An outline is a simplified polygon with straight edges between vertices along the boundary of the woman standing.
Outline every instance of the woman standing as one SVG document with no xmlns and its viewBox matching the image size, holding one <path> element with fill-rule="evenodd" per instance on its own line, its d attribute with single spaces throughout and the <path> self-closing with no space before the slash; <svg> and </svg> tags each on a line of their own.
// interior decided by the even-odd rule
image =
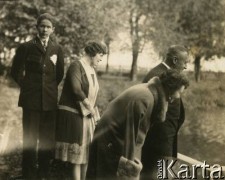
<svg viewBox="0 0 225 180">
<path fill-rule="evenodd" d="M 58 107 L 59 111 L 58 118 L 56 126 L 56 153 L 55 158 L 64 161 L 69 162 L 73 164 L 73 175 L 74 179 L 79 180 L 81 179 L 84 180 L 86 175 L 89 152 L 89 146 L 92 139 L 95 126 L 96 109 L 95 104 L 98 92 L 99 86 L 95 70 L 94 69 L 102 59 L 106 52 L 106 48 L 103 44 L 96 42 L 89 42 L 84 49 L 84 56 L 78 61 L 73 62 L 68 69 L 61 96 Z"/>
</svg>

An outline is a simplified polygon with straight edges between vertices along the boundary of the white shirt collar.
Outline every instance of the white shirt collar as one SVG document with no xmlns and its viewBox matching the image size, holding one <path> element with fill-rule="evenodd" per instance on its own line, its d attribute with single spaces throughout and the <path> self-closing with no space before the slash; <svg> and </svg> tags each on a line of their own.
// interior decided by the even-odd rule
<svg viewBox="0 0 225 180">
<path fill-rule="evenodd" d="M 166 66 L 167 69 L 172 69 L 164 62 L 161 63 L 165 66 Z"/>
<path fill-rule="evenodd" d="M 40 38 L 39 33 L 37 36 L 40 40 L 43 46 L 43 39 Z M 49 38 L 48 36 L 45 40 L 46 42 L 46 44 L 48 44 Z"/>
</svg>

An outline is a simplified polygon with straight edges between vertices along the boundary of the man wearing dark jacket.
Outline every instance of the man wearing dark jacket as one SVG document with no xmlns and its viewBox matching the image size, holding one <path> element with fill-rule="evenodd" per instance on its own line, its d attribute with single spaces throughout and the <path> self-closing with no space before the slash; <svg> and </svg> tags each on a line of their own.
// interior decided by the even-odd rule
<svg viewBox="0 0 225 180">
<path fill-rule="evenodd" d="M 61 48 L 50 36 L 54 31 L 54 21 L 52 15 L 45 13 L 38 17 L 37 24 L 38 35 L 33 39 L 20 45 L 17 50 L 13 60 L 11 71 L 12 78 L 15 80 L 20 87 L 19 105 L 23 110 L 23 149 L 22 170 L 24 178 L 32 179 L 37 177 L 37 166 L 40 179 L 47 176 L 50 164 L 50 160 L 54 158 L 55 132 L 55 125 L 57 104 L 58 86 L 63 78 L 64 72 L 64 56 Z"/>
<path fill-rule="evenodd" d="M 157 124 L 150 129 L 146 137 L 144 145 L 142 149 L 142 162 L 143 164 L 142 179 L 156 179 L 157 173 L 157 160 L 167 157 L 177 157 L 177 133 L 184 121 L 185 117 L 184 107 L 181 99 L 177 99 L 169 103 L 165 122 Z M 161 75 L 161 74 L 169 69 L 174 69 L 180 72 L 187 68 L 187 63 L 189 59 L 188 51 L 185 47 L 178 45 L 174 45 L 169 48 L 166 55 L 165 61 L 161 63 L 149 71 L 142 82 L 144 83 L 148 82 L 152 77 Z"/>
</svg>

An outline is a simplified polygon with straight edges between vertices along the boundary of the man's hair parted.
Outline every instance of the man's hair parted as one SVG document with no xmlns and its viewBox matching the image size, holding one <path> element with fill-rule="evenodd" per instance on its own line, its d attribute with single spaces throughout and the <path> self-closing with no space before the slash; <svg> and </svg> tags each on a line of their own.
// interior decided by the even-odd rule
<svg viewBox="0 0 225 180">
<path fill-rule="evenodd" d="M 55 20 L 51 14 L 47 13 L 44 13 L 40 15 L 37 19 L 37 25 L 39 25 L 40 24 L 42 20 L 46 19 L 50 21 L 54 27 L 55 24 Z"/>
</svg>

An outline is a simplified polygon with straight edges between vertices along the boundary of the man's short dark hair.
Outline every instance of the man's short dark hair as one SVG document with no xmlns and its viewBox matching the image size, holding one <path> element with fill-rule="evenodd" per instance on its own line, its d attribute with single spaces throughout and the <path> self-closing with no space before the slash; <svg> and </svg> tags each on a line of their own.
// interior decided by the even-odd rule
<svg viewBox="0 0 225 180">
<path fill-rule="evenodd" d="M 188 53 L 188 49 L 184 46 L 180 45 L 173 45 L 169 47 L 166 54 L 165 60 L 168 61 L 173 60 L 171 59 L 175 56 L 180 56 L 178 55 L 182 52 L 184 52 Z"/>
<path fill-rule="evenodd" d="M 52 15 L 48 13 L 44 13 L 40 15 L 37 19 L 37 25 L 39 25 L 40 24 L 42 20 L 46 19 L 50 21 L 54 27 L 55 21 Z"/>
</svg>

